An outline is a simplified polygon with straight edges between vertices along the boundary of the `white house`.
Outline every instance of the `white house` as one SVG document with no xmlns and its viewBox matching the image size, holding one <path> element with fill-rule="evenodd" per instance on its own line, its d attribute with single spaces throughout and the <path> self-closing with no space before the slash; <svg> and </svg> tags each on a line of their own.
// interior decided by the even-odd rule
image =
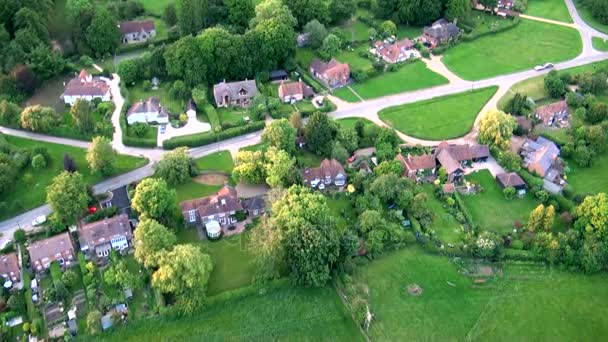
<svg viewBox="0 0 608 342">
<path fill-rule="evenodd" d="M 90 101 L 94 99 L 100 99 L 103 101 L 110 101 L 111 99 L 110 87 L 105 78 L 101 78 L 94 77 L 85 70 L 83 69 L 76 78 L 71 79 L 65 87 L 63 97 L 65 104 L 73 105 L 76 100 L 80 99 Z"/>
<path fill-rule="evenodd" d="M 127 113 L 127 123 L 131 125 L 138 122 L 145 123 L 150 123 L 167 124 L 169 121 L 169 114 L 166 108 L 160 104 L 160 98 L 152 97 L 144 101 L 139 101 L 132 105 L 132 106 Z"/>
<path fill-rule="evenodd" d="M 156 36 L 156 31 L 154 21 L 150 20 L 146 20 L 142 21 L 125 21 L 120 23 L 119 26 L 122 36 L 122 42 L 126 44 L 132 43 L 136 43 L 148 41 Z"/>
</svg>

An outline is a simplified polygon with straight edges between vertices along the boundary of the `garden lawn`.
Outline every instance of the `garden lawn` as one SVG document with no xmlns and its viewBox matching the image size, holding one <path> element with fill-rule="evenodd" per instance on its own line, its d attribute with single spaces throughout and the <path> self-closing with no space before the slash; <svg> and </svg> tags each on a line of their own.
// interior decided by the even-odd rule
<svg viewBox="0 0 608 342">
<path fill-rule="evenodd" d="M 153 90 L 151 89 L 147 91 L 144 90 L 141 83 L 139 83 L 132 87 L 128 87 L 129 94 L 128 98 L 131 104 L 141 100 L 145 100 L 144 101 L 150 97 L 157 97 L 161 100 L 161 104 L 167 107 L 170 113 L 174 115 L 177 115 L 184 112 L 185 106 L 183 101 L 173 99 L 169 94 L 169 90 L 172 85 L 168 82 L 161 82 L 157 90 Z"/>
<path fill-rule="evenodd" d="M 210 185 L 199 183 L 193 180 L 190 180 L 185 183 L 175 186 L 177 197 L 177 201 L 179 202 L 208 196 L 217 192 L 222 186 L 218 185 Z"/>
<path fill-rule="evenodd" d="M 194 161 L 196 166 L 200 170 L 219 171 L 227 173 L 231 173 L 234 165 L 231 155 L 229 151 L 220 151 L 215 153 L 199 158 Z"/>
<path fill-rule="evenodd" d="M 489 279 L 486 284 L 474 285 L 473 279 L 459 273 L 458 266 L 445 257 L 427 254 L 418 247 L 413 247 L 404 250 L 388 253 L 358 269 L 355 279 L 361 280 L 369 287 L 371 312 L 376 316 L 369 330 L 370 340 L 378 341 L 542 341 L 601 340 L 608 332 L 604 317 L 608 312 L 608 291 L 603 290 L 608 279 L 606 273 L 590 276 L 560 271 L 539 264 L 515 262 L 506 262 L 503 271 L 504 275 Z M 418 284 L 424 292 L 418 297 L 409 295 L 406 289 L 409 284 Z"/>
<path fill-rule="evenodd" d="M 354 117 L 352 118 L 337 119 L 336 121 L 341 127 L 346 128 L 354 129 L 357 122 L 360 121 L 364 122 L 365 127 L 366 126 L 371 125 L 375 125 L 374 123 L 367 119 L 363 118 L 359 118 Z"/>
<path fill-rule="evenodd" d="M 366 24 L 359 20 L 349 20 L 349 21 L 340 26 L 339 29 L 343 33 L 346 40 L 356 42 L 367 42 L 370 36 L 369 31 L 370 27 Z"/>
<path fill-rule="evenodd" d="M 363 52 L 367 49 L 365 45 L 363 48 L 359 48 L 353 51 L 341 51 L 337 56 L 336 54 L 335 59 L 343 63 L 349 64 L 351 70 L 357 70 L 368 71 L 373 69 L 372 62 L 368 59 L 360 56 L 359 53 Z"/>
<path fill-rule="evenodd" d="M 501 188 L 491 175 L 488 170 L 483 170 L 466 176 L 466 180 L 480 184 L 483 188 L 483 192 L 474 195 L 462 196 L 462 198 L 473 219 L 479 226 L 483 230 L 487 230 L 497 232 L 502 234 L 510 232 L 514 227 L 514 222 L 519 221 L 524 224 L 528 219 L 530 212 L 540 204 L 529 192 L 522 198 L 515 197 L 514 199 L 510 200 L 505 199 Z"/>
<path fill-rule="evenodd" d="M 593 17 L 592 12 L 589 8 L 581 4 L 582 0 L 574 0 L 575 5 L 579 14 L 586 23 L 594 28 L 599 31 L 604 33 L 608 33 L 608 24 L 603 24 Z"/>
<path fill-rule="evenodd" d="M 296 159 L 300 166 L 305 167 L 318 167 L 320 164 L 323 158 L 305 149 L 298 149 L 295 154 Z"/>
<path fill-rule="evenodd" d="M 608 41 L 598 37 L 594 37 L 592 38 L 593 48 L 599 51 L 603 51 L 604 52 L 608 51 Z"/>
<path fill-rule="evenodd" d="M 221 123 L 227 122 L 236 124 L 239 123 L 244 123 L 244 117 L 249 116 L 247 110 L 242 108 L 230 108 L 222 107 L 222 108 L 216 108 Z"/>
<path fill-rule="evenodd" d="M 340 193 L 332 197 L 327 197 L 326 201 L 329 208 L 337 222 L 340 229 L 345 229 L 349 225 L 356 225 L 356 213 L 352 204 L 349 199 L 345 193 Z"/>
<path fill-rule="evenodd" d="M 359 330 L 342 304 L 335 290 L 331 287 L 315 288 L 293 287 L 285 283 L 274 286 L 265 295 L 252 291 L 248 294 L 221 297 L 206 306 L 197 314 L 173 319 L 165 317 L 130 323 L 122 328 L 118 328 L 107 334 L 96 336 L 96 341 L 182 341 L 186 340 L 215 341 L 227 340 L 234 341 L 354 341 L 364 341 Z"/>
<path fill-rule="evenodd" d="M 140 1 L 144 7 L 147 12 L 158 16 L 162 15 L 164 10 L 168 4 L 173 3 L 175 3 L 175 0 L 140 0 Z"/>
<path fill-rule="evenodd" d="M 338 89 L 333 92 L 333 95 L 344 101 L 352 103 L 359 102 L 360 98 L 355 95 L 349 88 L 350 87 L 343 87 Z"/>
<path fill-rule="evenodd" d="M 460 241 L 462 237 L 462 229 L 460 224 L 456 220 L 444 207 L 444 203 L 437 199 L 433 193 L 433 185 L 425 185 L 424 189 L 428 197 L 428 205 L 430 209 L 434 214 L 434 218 L 433 223 L 430 228 L 435 231 L 439 239 L 444 243 L 456 243 Z"/>
<path fill-rule="evenodd" d="M 546 62 L 551 62 L 555 63 L 575 58 L 582 50 L 582 43 L 578 32 L 571 28 L 540 22 L 528 20 L 521 20 L 514 28 L 495 34 L 487 35 L 470 42 L 463 42 L 447 50 L 444 55 L 443 61 L 449 69 L 465 79 L 472 80 L 477 80 L 524 70 Z"/>
<path fill-rule="evenodd" d="M 379 111 L 379 117 L 388 124 L 405 134 L 418 138 L 432 140 L 438 140 L 454 138 L 465 135 L 470 131 L 477 116 L 483 107 L 496 92 L 497 87 L 490 87 L 462 93 L 440 97 L 414 103 L 391 107 Z"/>
<path fill-rule="evenodd" d="M 86 153 L 85 149 L 69 146 L 38 141 L 12 136 L 3 136 L 8 143 L 21 148 L 30 149 L 37 146 L 43 146 L 47 148 L 51 159 L 46 168 L 36 172 L 31 166 L 26 168 L 18 177 L 14 183 L 14 191 L 0 197 L 0 202 L 7 202 L 7 207 L 0 211 L 0 219 L 6 219 L 44 204 L 46 200 L 46 188 L 51 184 L 54 177 L 64 171 L 63 162 L 64 155 L 67 154 L 73 158 L 79 172 L 83 175 L 84 179 L 87 184 L 93 185 L 107 178 L 97 174 L 91 174 L 85 157 Z M 119 155 L 117 159 L 116 170 L 112 176 L 119 175 L 143 166 L 147 164 L 147 160 L 143 158 L 123 155 Z M 27 182 L 25 175 L 31 175 L 31 182 Z"/>
<path fill-rule="evenodd" d="M 269 147 L 267 143 L 261 143 L 257 144 L 244 147 L 239 149 L 239 153 L 241 151 L 250 151 L 254 152 L 256 151 L 260 151 L 264 153 L 268 148 Z"/>
<path fill-rule="evenodd" d="M 564 0 L 529 0 L 527 8 L 525 14 L 538 17 L 554 20 L 570 23 L 573 22 L 571 18 L 567 7 Z"/>
<path fill-rule="evenodd" d="M 608 177 L 606 177 L 606 171 L 608 168 L 608 151 L 598 156 L 594 157 L 592 166 L 588 168 L 579 167 L 574 161 L 569 160 L 568 165 L 571 171 L 568 175 L 568 182 L 573 189 L 575 193 L 579 194 L 596 193 L 603 192 L 608 194 Z"/>
<path fill-rule="evenodd" d="M 380 75 L 359 83 L 356 83 L 351 86 L 363 99 L 370 99 L 426 88 L 447 84 L 448 80 L 444 77 L 428 69 L 422 61 L 415 61 L 415 62 L 401 66 L 394 72 L 385 72 Z M 334 93 L 337 97 L 349 102 L 354 102 L 352 97 L 348 96 L 343 97 L 342 89 Z"/>
</svg>

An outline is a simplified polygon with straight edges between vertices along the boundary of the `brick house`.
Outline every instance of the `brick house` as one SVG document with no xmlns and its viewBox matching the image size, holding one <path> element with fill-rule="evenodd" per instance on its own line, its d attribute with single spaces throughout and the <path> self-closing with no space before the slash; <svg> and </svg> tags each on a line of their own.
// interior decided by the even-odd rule
<svg viewBox="0 0 608 342">
<path fill-rule="evenodd" d="M 231 225 L 237 222 L 235 215 L 237 211 L 243 210 L 242 204 L 238 198 L 236 190 L 230 186 L 225 186 L 215 194 L 207 197 L 181 202 L 180 207 L 186 224 L 192 226 L 204 226 L 207 230 L 208 237 L 214 238 L 219 237 L 222 231 L 216 231 L 218 228 Z M 210 227 L 213 227 L 213 232 L 210 232 Z"/>
<path fill-rule="evenodd" d="M 337 88 L 342 87 L 348 84 L 350 80 L 350 69 L 349 65 L 345 63 L 341 63 L 335 59 L 332 58 L 329 62 L 326 63 L 318 59 L 313 60 L 310 66 L 310 71 L 313 76 L 330 88 Z"/>
<path fill-rule="evenodd" d="M 3 285 L 5 289 L 17 288 L 20 287 L 21 277 L 21 269 L 19 261 L 16 252 L 5 254 L 0 256 L 0 274 L 4 280 Z"/>
<path fill-rule="evenodd" d="M 30 258 L 31 265 L 34 271 L 38 272 L 42 272 L 50 267 L 51 262 L 56 261 L 63 267 L 69 267 L 74 264 L 75 256 L 74 250 L 71 238 L 69 233 L 66 232 L 43 240 L 40 240 L 30 244 L 27 248 Z"/>
<path fill-rule="evenodd" d="M 314 95 L 312 88 L 306 84 L 301 80 L 297 82 L 281 82 L 278 88 L 278 95 L 282 102 L 286 103 L 290 103 L 302 100 L 306 98 Z"/>
<path fill-rule="evenodd" d="M 129 248 L 132 238 L 132 228 L 130 220 L 126 214 L 122 214 L 113 217 L 90 223 L 84 225 L 78 229 L 78 233 L 81 251 L 89 255 L 89 257 L 96 257 L 102 259 L 107 258 L 112 250 L 123 251 Z"/>
</svg>

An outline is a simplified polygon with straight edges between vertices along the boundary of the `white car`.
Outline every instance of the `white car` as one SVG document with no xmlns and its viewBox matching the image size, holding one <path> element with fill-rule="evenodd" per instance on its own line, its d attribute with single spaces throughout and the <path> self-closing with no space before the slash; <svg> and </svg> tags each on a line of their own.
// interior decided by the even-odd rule
<svg viewBox="0 0 608 342">
<path fill-rule="evenodd" d="M 32 222 L 32 226 L 38 226 L 46 222 L 47 218 L 45 215 L 41 215 L 41 216 L 35 218 Z"/>
<path fill-rule="evenodd" d="M 533 70 L 540 71 L 547 69 L 553 68 L 555 66 L 551 63 L 544 63 L 546 64 L 535 66 Z"/>
</svg>

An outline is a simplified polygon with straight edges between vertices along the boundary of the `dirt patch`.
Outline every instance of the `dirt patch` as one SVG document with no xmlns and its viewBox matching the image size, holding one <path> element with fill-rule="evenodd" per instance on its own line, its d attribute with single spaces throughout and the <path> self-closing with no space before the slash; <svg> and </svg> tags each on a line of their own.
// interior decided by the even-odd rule
<svg viewBox="0 0 608 342">
<path fill-rule="evenodd" d="M 407 288 L 407 292 L 412 296 L 421 296 L 423 293 L 423 288 L 417 284 L 409 284 Z"/>
<path fill-rule="evenodd" d="M 193 180 L 198 183 L 202 184 L 211 185 L 224 185 L 227 180 L 228 180 L 228 176 L 225 175 L 220 173 L 208 173 L 210 174 L 205 174 L 196 176 Z"/>
</svg>

